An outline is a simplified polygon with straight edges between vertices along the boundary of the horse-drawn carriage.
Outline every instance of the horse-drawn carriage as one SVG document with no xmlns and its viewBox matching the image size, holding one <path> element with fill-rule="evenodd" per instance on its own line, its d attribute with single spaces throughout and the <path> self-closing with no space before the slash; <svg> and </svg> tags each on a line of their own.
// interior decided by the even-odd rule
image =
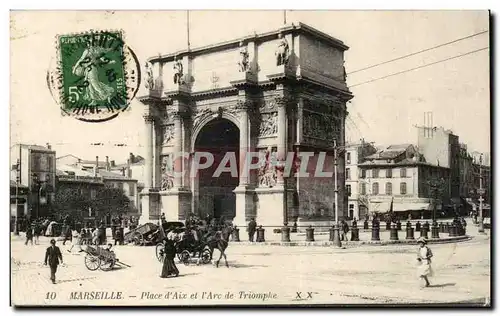
<svg viewBox="0 0 500 316">
<path fill-rule="evenodd" d="M 186 265 L 189 264 L 191 258 L 198 258 L 201 262 L 205 264 L 210 262 L 212 258 L 212 253 L 203 237 L 203 232 L 199 229 L 189 229 L 181 222 L 170 222 L 163 224 L 163 228 L 165 237 L 172 233 L 176 235 L 175 246 L 178 260 Z M 164 251 L 165 247 L 165 239 L 156 244 L 156 256 L 159 261 L 163 262 L 165 255 Z"/>
<path fill-rule="evenodd" d="M 98 246 L 92 246 L 88 245 L 84 250 L 86 253 L 84 260 L 86 266 L 88 270 L 93 271 L 100 269 L 104 271 L 108 271 L 112 269 L 115 265 L 119 265 L 129 267 L 131 266 L 119 261 L 114 252 L 106 249 L 104 249 Z"/>
</svg>

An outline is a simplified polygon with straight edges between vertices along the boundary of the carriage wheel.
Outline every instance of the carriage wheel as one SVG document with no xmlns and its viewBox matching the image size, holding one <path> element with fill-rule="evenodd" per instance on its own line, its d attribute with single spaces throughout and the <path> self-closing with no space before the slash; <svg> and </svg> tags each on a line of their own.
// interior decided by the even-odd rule
<svg viewBox="0 0 500 316">
<path fill-rule="evenodd" d="M 209 264 L 212 259 L 212 254 L 210 250 L 208 249 L 204 249 L 202 253 L 201 259 L 202 257 L 202 263 L 205 264 Z"/>
<path fill-rule="evenodd" d="M 134 245 L 138 246 L 142 246 L 144 244 L 144 240 L 143 236 L 139 232 L 135 232 L 132 238 Z"/>
<path fill-rule="evenodd" d="M 112 270 L 113 266 L 115 265 L 116 261 L 115 259 L 108 259 L 110 260 L 103 261 L 101 262 L 100 269 L 103 271 L 107 271 Z"/>
<path fill-rule="evenodd" d="M 164 248 L 165 250 L 165 245 L 161 242 L 156 245 L 156 256 L 159 262 L 163 262 L 165 258 L 165 253 Z M 179 259 L 180 261 L 180 258 Z"/>
<path fill-rule="evenodd" d="M 190 254 L 188 250 L 184 250 L 180 255 L 180 261 L 186 265 L 189 265 Z"/>
<path fill-rule="evenodd" d="M 84 262 L 85 260 L 85 265 L 89 271 L 94 271 L 100 268 L 101 262 L 99 258 L 99 257 L 89 254 L 88 253 L 85 257 Z"/>
</svg>

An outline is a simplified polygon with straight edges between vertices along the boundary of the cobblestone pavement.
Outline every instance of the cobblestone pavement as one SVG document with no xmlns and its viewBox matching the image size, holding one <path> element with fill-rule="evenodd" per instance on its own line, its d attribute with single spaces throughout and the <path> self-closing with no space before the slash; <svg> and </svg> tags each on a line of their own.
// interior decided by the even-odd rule
<svg viewBox="0 0 500 316">
<path fill-rule="evenodd" d="M 416 246 L 407 245 L 347 248 L 313 247 L 247 246 L 230 243 L 227 253 L 230 268 L 225 268 L 223 258 L 219 269 L 211 264 L 198 266 L 194 264 L 187 266 L 178 264 L 181 274 L 178 278 L 160 279 L 161 264 L 155 259 L 154 247 L 116 246 L 115 251 L 118 258 L 133 267 L 117 269 L 108 272 L 87 270 L 84 264 L 84 253 L 68 253 L 69 246 L 58 243 L 63 253 L 65 266 L 59 268 L 57 275 L 58 281 L 54 286 L 49 279 L 49 268 L 41 265 L 49 238 L 41 238 L 39 246 L 25 246 L 21 237 L 13 236 L 11 241 L 12 301 L 14 305 L 137 305 L 252 304 L 375 304 L 481 302 L 490 296 L 490 240 L 488 235 L 480 235 L 467 242 L 448 244 L 432 245 L 434 255 L 433 266 L 435 276 L 431 279 L 432 287 L 420 290 L 416 273 Z M 108 299 L 71 299 L 72 292 L 108 291 Z M 122 299 L 110 299 L 111 292 L 122 292 Z M 216 250 L 214 256 L 218 258 Z"/>
</svg>

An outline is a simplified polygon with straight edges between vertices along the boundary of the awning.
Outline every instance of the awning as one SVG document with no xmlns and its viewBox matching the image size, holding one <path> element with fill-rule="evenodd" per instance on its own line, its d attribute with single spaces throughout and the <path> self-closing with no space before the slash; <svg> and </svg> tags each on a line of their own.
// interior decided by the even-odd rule
<svg viewBox="0 0 500 316">
<path fill-rule="evenodd" d="M 427 210 L 433 210 L 433 205 L 430 203 L 396 203 L 395 201 L 394 206 L 394 211 L 397 212 Z M 441 210 L 441 205 L 437 205 L 437 210 Z"/>
</svg>

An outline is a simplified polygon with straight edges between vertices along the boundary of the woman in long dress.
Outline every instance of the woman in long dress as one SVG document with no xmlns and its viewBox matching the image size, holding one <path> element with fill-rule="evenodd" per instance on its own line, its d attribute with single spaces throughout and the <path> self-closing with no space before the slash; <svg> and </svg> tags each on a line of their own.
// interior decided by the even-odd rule
<svg viewBox="0 0 500 316">
<path fill-rule="evenodd" d="M 425 281 L 425 287 L 429 287 L 430 285 L 428 278 L 433 275 L 431 264 L 431 259 L 433 256 L 431 249 L 427 246 L 427 242 L 425 238 L 420 237 L 416 240 L 419 246 L 417 257 L 418 262 L 419 261 L 418 271 L 418 275 L 421 280 Z"/>
<path fill-rule="evenodd" d="M 162 272 L 160 276 L 162 278 L 166 278 L 172 275 L 176 277 L 179 275 L 179 271 L 176 266 L 174 260 L 176 252 L 174 240 L 170 239 L 172 238 L 167 238 L 165 244 L 165 258 L 163 262 Z"/>
</svg>

